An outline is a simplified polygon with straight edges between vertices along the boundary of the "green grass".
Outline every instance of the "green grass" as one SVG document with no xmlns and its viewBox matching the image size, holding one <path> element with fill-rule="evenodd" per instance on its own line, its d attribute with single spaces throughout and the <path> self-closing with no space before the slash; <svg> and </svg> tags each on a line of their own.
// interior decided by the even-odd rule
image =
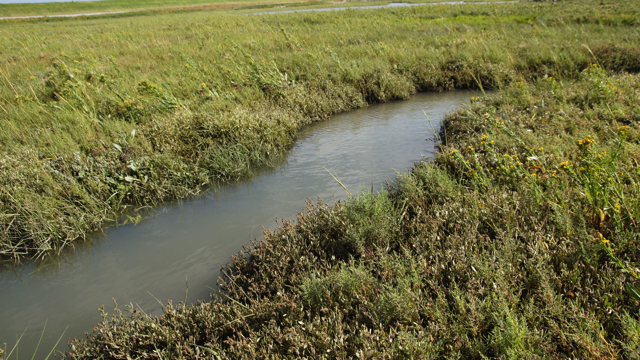
<svg viewBox="0 0 640 360">
<path fill-rule="evenodd" d="M 73 342 L 69 359 L 88 359 L 103 354 L 108 358 L 192 358 L 196 357 L 245 359 L 256 358 L 466 358 L 470 359 L 637 358 L 640 341 L 639 299 L 626 288 L 638 286 L 640 168 L 637 161 L 640 150 L 638 98 L 640 75 L 611 73 L 593 64 L 572 78 L 545 77 L 506 85 L 491 98 L 474 98 L 471 103 L 448 116 L 439 135 L 442 150 L 433 161 L 420 162 L 389 189 L 376 195 L 364 193 L 332 205 L 311 203 L 296 219 L 265 235 L 266 239 L 234 257 L 219 280 L 223 290 L 214 301 L 189 306 L 170 304 L 160 318 L 118 311 L 107 317 L 87 340 Z"/>
<path fill-rule="evenodd" d="M 128 206 L 152 205 L 168 199 L 193 195 L 217 179 L 233 179 L 249 175 L 252 164 L 264 164 L 272 154 L 284 151 L 290 145 L 298 128 L 313 120 L 371 102 L 405 98 L 416 91 L 474 87 L 481 80 L 488 87 L 498 87 L 515 79 L 516 73 L 544 69 L 556 76 L 581 70 L 592 59 L 582 43 L 597 49 L 614 40 L 627 50 L 628 24 L 612 25 L 603 33 L 601 25 L 574 24 L 568 17 L 574 4 L 556 5 L 519 4 L 366 10 L 359 17 L 348 12 L 232 17 L 213 12 L 196 12 L 115 19 L 88 19 L 47 23 L 14 23 L 2 27 L 0 78 L 4 85 L 0 94 L 0 109 L 4 114 L 1 135 L 4 173 L 2 179 L 4 246 L 0 251 L 8 255 L 44 254 L 94 230 Z M 602 6 L 601 18 L 613 19 L 630 14 L 616 4 Z M 543 27 L 517 20 L 527 15 L 542 21 L 557 21 L 559 25 Z M 552 18 L 545 9 L 554 6 L 566 8 Z M 475 17 L 494 20 L 475 26 Z M 569 38 L 576 45 L 564 46 Z M 314 34 L 324 34 L 319 42 Z"/>
<path fill-rule="evenodd" d="M 191 0 L 188 2 L 173 0 L 139 0 L 135 1 L 113 0 L 106 0 L 102 1 L 87 1 L 17 4 L 0 4 L 0 17 L 38 15 L 69 14 L 101 12 L 120 11 L 160 11 L 175 10 L 189 8 L 199 8 L 240 7 L 261 4 L 272 4 L 281 3 L 285 4 L 292 1 L 276 1 L 258 0 L 254 1 L 244 0 L 235 1 L 209 0 Z"/>
<path fill-rule="evenodd" d="M 90 1 L 17 4 L 0 4 L 0 17 L 52 15 L 121 11 L 130 11 L 152 13 L 171 11 L 214 9 L 232 9 L 236 10 L 274 8 L 293 6 L 307 8 L 314 4 L 323 7 L 366 6 L 373 5 L 389 4 L 391 1 L 353 1 L 335 2 L 312 0 L 252 0 L 239 0 L 235 1 L 221 0 L 192 0 L 188 2 L 173 0 L 138 0 L 134 1 L 114 0 L 102 0 L 100 1 Z M 431 1 L 405 1 L 409 3 L 435 3 L 444 2 L 448 0 L 435 0 Z M 481 0 L 470 0 L 466 2 L 485 2 Z M 489 0 L 490 2 L 499 0 Z"/>
<path fill-rule="evenodd" d="M 25 330 L 16 341 L 13 347 L 9 350 L 7 350 L 6 343 L 0 350 L 0 359 L 7 360 L 15 359 L 16 360 L 20 359 L 20 352 L 19 345 L 22 338 L 27 329 Z M 46 329 L 46 321 L 35 349 L 32 350 L 32 353 L 30 358 L 31 360 L 35 359 L 43 337 Z M 60 342 L 64 336 L 65 330 L 56 343 L 53 347 L 43 359 L 46 360 L 50 358 L 56 352 L 55 348 Z"/>
<path fill-rule="evenodd" d="M 46 23 L 12 23 L 0 28 L 0 145 L 0 199 L 3 254 L 10 257 L 43 256 L 72 242 L 127 209 L 200 193 L 211 183 L 250 176 L 251 169 L 287 152 L 301 126 L 368 103 L 406 98 L 415 92 L 476 88 L 497 90 L 494 98 L 478 98 L 447 117 L 439 136 L 441 151 L 434 161 L 419 163 L 384 193 L 359 195 L 335 204 L 309 204 L 305 211 L 232 259 L 220 281 L 223 290 L 214 301 L 192 305 L 169 304 L 160 317 L 115 309 L 86 340 L 71 342 L 69 358 L 418 358 L 639 358 L 640 334 L 638 296 L 639 145 L 640 41 L 637 30 L 638 2 L 607 1 L 561 2 L 424 7 L 245 17 L 213 12 L 195 12 L 109 19 L 84 19 Z"/>
<path fill-rule="evenodd" d="M 638 71 L 638 38 L 632 31 L 638 4 L 591 3 L 592 12 L 581 11 L 585 6 L 571 2 L 420 7 L 255 16 L 235 16 L 215 11 L 158 14 L 147 16 L 101 19 L 80 19 L 50 22 L 14 22 L 0 26 L 0 114 L 0 167 L 1 230 L 0 253 L 18 260 L 25 256 L 44 256 L 98 230 L 128 208 L 153 205 L 167 200 L 197 195 L 216 181 L 228 181 L 250 176 L 253 167 L 266 165 L 289 148 L 301 126 L 368 103 L 406 98 L 417 91 L 437 91 L 481 87 L 499 89 L 519 79 L 574 77 L 596 60 L 606 69 Z"/>
</svg>

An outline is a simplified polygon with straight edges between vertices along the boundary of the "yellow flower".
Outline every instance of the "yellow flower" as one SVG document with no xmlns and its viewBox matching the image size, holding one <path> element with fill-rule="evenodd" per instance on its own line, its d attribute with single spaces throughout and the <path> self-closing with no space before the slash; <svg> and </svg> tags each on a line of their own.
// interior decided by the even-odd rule
<svg viewBox="0 0 640 360">
<path fill-rule="evenodd" d="M 627 126 L 622 126 L 617 129 L 620 136 L 626 136 L 629 130 L 629 127 Z"/>
<path fill-rule="evenodd" d="M 581 140 L 578 140 L 576 143 L 578 147 L 582 150 L 584 150 L 588 148 L 593 142 L 591 135 L 588 135 L 587 137 Z"/>
</svg>

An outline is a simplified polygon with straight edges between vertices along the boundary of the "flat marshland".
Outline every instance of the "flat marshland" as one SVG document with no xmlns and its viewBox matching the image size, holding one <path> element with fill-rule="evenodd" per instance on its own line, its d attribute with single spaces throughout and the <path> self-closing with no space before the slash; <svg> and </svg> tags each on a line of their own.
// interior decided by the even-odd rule
<svg viewBox="0 0 640 360">
<path fill-rule="evenodd" d="M 256 16 L 231 16 L 222 12 L 194 12 L 129 18 L 71 20 L 59 22 L 6 22 L 1 28 L 0 109 L 2 113 L 0 193 L 2 205 L 0 253 L 10 257 L 42 256 L 98 229 L 127 207 L 139 207 L 196 194 L 215 181 L 247 177 L 254 165 L 263 165 L 291 145 L 299 127 L 332 114 L 376 102 L 407 98 L 417 91 L 438 91 L 472 87 L 499 88 L 521 78 L 575 76 L 599 56 L 605 68 L 633 69 L 634 47 L 633 16 L 620 4 L 594 5 L 593 15 L 574 16 L 577 3 L 545 4 L 528 3 L 467 6 L 439 6 Z"/>
<path fill-rule="evenodd" d="M 0 4 L 0 17 L 39 16 L 43 15 L 76 14 L 123 11 L 140 12 L 157 12 L 204 9 L 211 8 L 239 8 L 261 6 L 267 7 L 272 6 L 282 6 L 298 4 L 310 4 L 309 0 L 296 1 L 292 0 L 275 1 L 261 0 L 248 1 L 248 0 L 231 1 L 209 0 L 191 0 L 187 2 L 176 0 L 139 0 L 135 1 L 117 0 L 109 0 L 107 1 L 83 1 L 27 3 Z M 312 4 L 318 1 L 312 0 Z"/>
<path fill-rule="evenodd" d="M 191 0 L 187 2 L 176 0 L 139 0 L 135 1 L 117 0 L 101 0 L 99 1 L 80 1 L 33 3 L 0 4 L 0 17 L 13 17 L 59 15 L 64 14 L 92 14 L 106 12 L 133 12 L 137 14 L 128 14 L 124 16 L 135 15 L 133 16 L 154 14 L 166 12 L 185 12 L 212 9 L 226 9 L 236 11 L 262 9 L 283 10 L 278 8 L 290 7 L 301 8 L 307 8 L 320 7 L 324 8 L 352 6 L 354 7 L 391 4 L 389 0 L 365 1 L 367 2 L 355 1 L 301 0 L 237 0 L 233 1 L 223 0 Z M 446 0 L 434 0 L 430 1 L 418 0 L 409 0 L 402 3 L 434 3 L 449 2 Z M 465 3 L 483 2 L 495 2 L 500 0 L 466 0 Z M 111 16 L 123 16 L 115 14 Z"/>
<path fill-rule="evenodd" d="M 474 98 L 471 104 L 449 116 L 439 134 L 441 153 L 432 161 L 418 164 L 383 193 L 358 195 L 339 204 L 310 204 L 305 211 L 235 258 L 225 271 L 220 296 L 208 303 L 168 305 L 163 315 L 154 319 L 139 312 L 108 315 L 88 340 L 72 342 L 70 358 L 299 358 L 586 358 L 639 357 L 638 273 L 638 168 L 640 61 L 637 2 L 562 1 L 452 6 L 448 5 L 258 16 L 234 16 L 221 12 L 194 12 L 123 18 L 4 24 L 0 27 L 0 145 L 1 253 L 14 259 L 44 255 L 68 245 L 115 219 L 124 210 L 197 194 L 213 182 L 240 179 L 289 149 L 300 127 L 339 112 L 378 102 L 407 98 L 416 92 L 476 88 L 497 90 L 495 96 Z"/>
</svg>

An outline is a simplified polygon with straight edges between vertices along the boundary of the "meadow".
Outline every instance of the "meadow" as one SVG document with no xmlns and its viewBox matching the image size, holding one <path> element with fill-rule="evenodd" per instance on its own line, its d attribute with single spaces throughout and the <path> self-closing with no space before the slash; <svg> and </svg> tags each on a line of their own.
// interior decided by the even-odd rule
<svg viewBox="0 0 640 360">
<path fill-rule="evenodd" d="M 628 71 L 637 70 L 635 20 L 632 5 L 616 3 L 593 4 L 591 16 L 578 3 L 566 2 L 550 4 L 540 3 L 420 7 L 237 17 L 215 11 L 108 19 L 81 19 L 51 22 L 9 22 L 0 27 L 0 113 L 0 148 L 1 254 L 19 261 L 23 257 L 42 257 L 110 224 L 139 220 L 134 210 L 168 200 L 196 195 L 216 181 L 230 181 L 249 176 L 254 166 L 269 164 L 269 160 L 288 149 L 301 126 L 368 103 L 403 99 L 418 91 L 440 91 L 461 88 L 499 88 L 514 81 L 547 75 L 559 78 L 576 75 L 599 57 L 604 68 Z"/>
<path fill-rule="evenodd" d="M 16 4 L 0 4 L 0 17 L 28 16 L 41 15 L 70 14 L 120 11 L 151 12 L 172 11 L 189 10 L 200 10 L 204 8 L 221 8 L 255 6 L 257 5 L 264 6 L 279 4 L 280 5 L 295 3 L 300 4 L 308 1 L 269 1 L 263 0 L 255 1 L 239 0 L 241 1 L 191 0 L 189 2 L 170 0 L 141 0 L 135 1 L 108 0 L 104 1 L 91 1 L 38 3 Z"/>
<path fill-rule="evenodd" d="M 69 358 L 427 358 L 637 358 L 640 345 L 637 218 L 638 214 L 638 98 L 640 59 L 637 1 L 561 1 L 453 6 L 449 5 L 259 16 L 232 16 L 219 12 L 195 12 L 137 17 L 6 24 L 0 27 L 0 109 L 2 254 L 16 260 L 45 256 L 115 221 L 137 221 L 135 209 L 175 198 L 196 196 L 213 182 L 250 177 L 252 169 L 287 151 L 303 125 L 370 103 L 404 99 L 419 91 L 467 89 L 497 90 L 496 96 L 473 98 L 472 103 L 449 116 L 439 134 L 441 152 L 434 161 L 421 162 L 380 195 L 364 193 L 337 204 L 310 204 L 296 219 L 265 235 L 266 240 L 240 252 L 224 270 L 221 292 L 214 301 L 192 305 L 168 304 L 160 318 L 120 308 L 105 317 L 87 340 L 71 342 Z"/>
<path fill-rule="evenodd" d="M 640 355 L 638 231 L 640 175 L 637 159 L 640 154 L 638 98 L 640 91 L 640 75 L 606 71 L 598 61 L 570 77 L 545 76 L 504 85 L 496 96 L 474 98 L 470 104 L 449 115 L 438 135 L 441 151 L 433 161 L 422 161 L 381 194 L 361 193 L 337 204 L 309 203 L 304 212 L 233 257 L 220 279 L 222 290 L 213 301 L 191 305 L 167 303 L 161 317 L 151 317 L 125 306 L 107 314 L 87 340 L 73 341 L 67 358 L 202 358 L 427 359 L 450 358 L 481 359 L 547 359 L 552 358 L 637 359 Z"/>
<path fill-rule="evenodd" d="M 199 11 L 205 9 L 222 9 L 241 10 L 267 8 L 277 9 L 284 7 L 291 7 L 302 8 L 317 7 L 362 6 L 384 4 L 389 4 L 391 1 L 338 1 L 316 0 L 243 0 L 232 1 L 214 0 L 191 0 L 187 2 L 174 0 L 139 0 L 135 1 L 113 0 L 100 0 L 96 1 L 76 1 L 44 3 L 10 4 L 0 4 L 0 17 L 32 16 L 64 14 L 77 14 L 103 12 L 126 11 L 137 12 L 136 16 L 143 15 L 153 15 L 163 12 L 182 12 Z M 432 3 L 445 2 L 448 0 L 419 1 L 411 0 L 404 3 Z M 481 2 L 494 2 L 499 0 L 467 0 L 466 3 Z"/>
</svg>

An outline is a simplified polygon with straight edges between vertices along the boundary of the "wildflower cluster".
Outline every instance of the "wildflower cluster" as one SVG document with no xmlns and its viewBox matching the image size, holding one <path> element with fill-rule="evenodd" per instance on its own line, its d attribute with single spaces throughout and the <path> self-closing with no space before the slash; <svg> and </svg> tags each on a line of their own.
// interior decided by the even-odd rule
<svg viewBox="0 0 640 360">
<path fill-rule="evenodd" d="M 571 186 L 578 188 L 583 195 L 583 200 L 588 204 L 585 208 L 590 212 L 596 228 L 603 232 L 612 233 L 623 231 L 633 223 L 638 214 L 638 210 L 633 201 L 637 194 L 637 187 L 629 186 L 629 181 L 623 179 L 628 178 L 628 171 L 622 160 L 625 152 L 624 140 L 629 130 L 628 126 L 618 127 L 613 143 L 615 147 L 610 151 L 598 151 L 598 146 L 590 135 L 576 142 L 577 155 L 558 164 L 557 168 L 567 174 Z"/>
<path fill-rule="evenodd" d="M 157 90 L 157 85 L 154 84 L 145 79 L 142 80 L 138 82 L 138 92 L 141 94 L 156 94 Z"/>
<path fill-rule="evenodd" d="M 584 151 L 586 151 L 593 142 L 591 135 L 590 135 L 585 138 L 576 142 L 579 149 L 579 150 Z"/>
<path fill-rule="evenodd" d="M 484 147 L 488 146 L 489 145 L 493 145 L 495 141 L 493 140 L 489 140 L 489 138 L 485 133 L 480 139 L 480 144 Z"/>
<path fill-rule="evenodd" d="M 626 139 L 627 135 L 629 131 L 629 126 L 622 126 L 617 128 L 617 134 L 621 137 L 625 139 Z"/>
</svg>

